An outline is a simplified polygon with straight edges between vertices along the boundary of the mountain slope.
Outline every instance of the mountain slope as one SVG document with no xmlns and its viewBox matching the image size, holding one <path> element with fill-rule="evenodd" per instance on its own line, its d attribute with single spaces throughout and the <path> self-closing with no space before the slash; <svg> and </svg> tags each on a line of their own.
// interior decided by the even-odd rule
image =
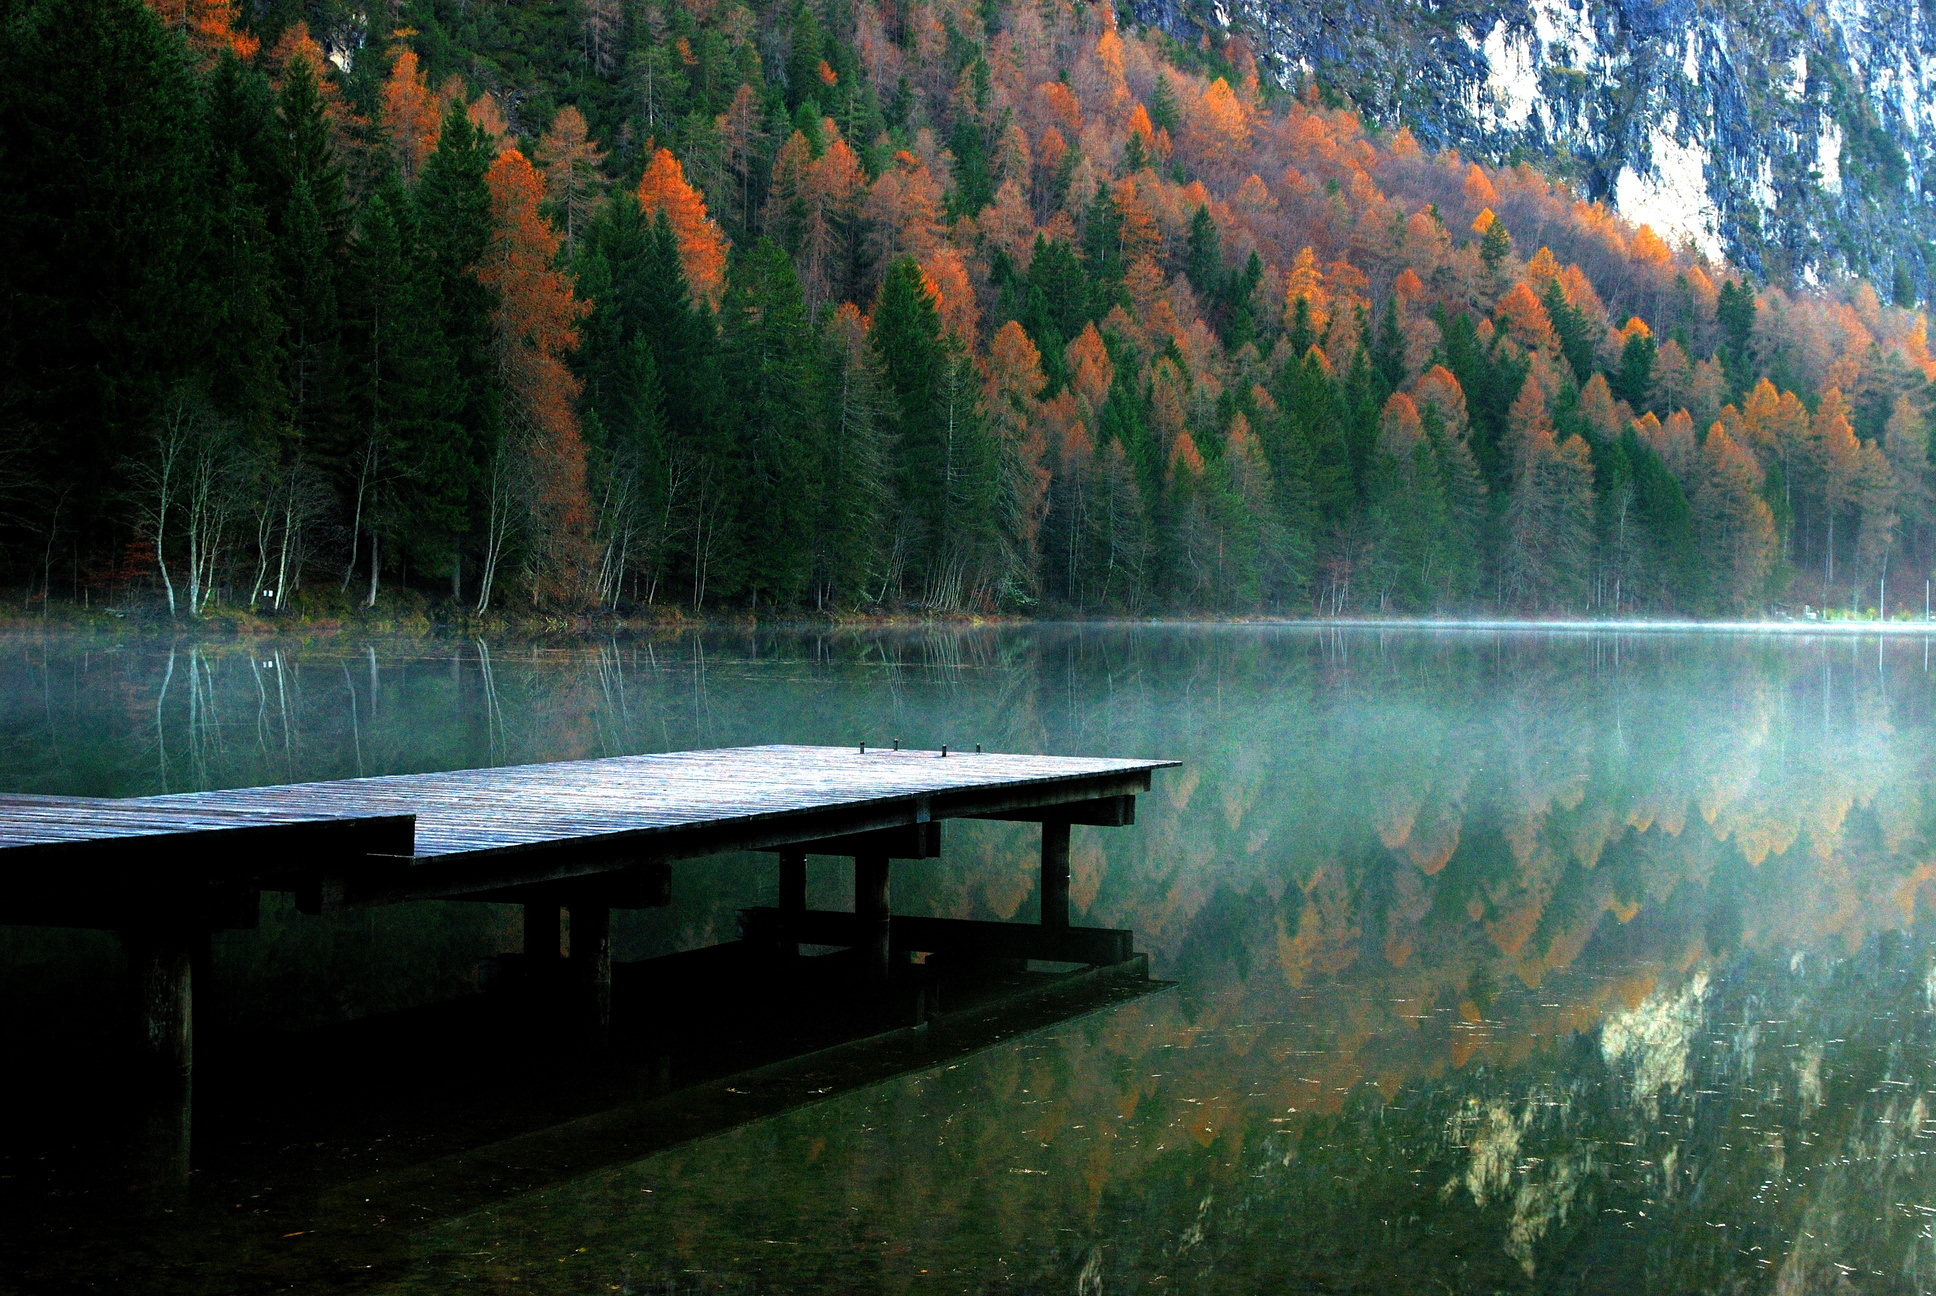
<svg viewBox="0 0 1936 1296">
<path fill-rule="evenodd" d="M 1289 86 L 1307 78 L 1344 96 L 1377 125 L 1408 128 L 1429 148 L 1453 148 L 1496 163 L 1526 156 L 1593 197 L 1783 283 L 1806 282 L 1838 269 L 1871 275 L 1902 298 L 1927 298 L 1936 215 L 1925 193 L 1936 174 L 1936 24 L 1916 0 L 1729 0 L 1705 5 L 1686 0 L 1455 0 L 1438 6 L 1392 0 L 1236 0 L 1234 9 L 1198 12 L 1165 0 L 1142 0 L 1136 15 L 1190 41 L 1206 30 L 1239 32 L 1257 47 L 1269 72 Z"/>
</svg>

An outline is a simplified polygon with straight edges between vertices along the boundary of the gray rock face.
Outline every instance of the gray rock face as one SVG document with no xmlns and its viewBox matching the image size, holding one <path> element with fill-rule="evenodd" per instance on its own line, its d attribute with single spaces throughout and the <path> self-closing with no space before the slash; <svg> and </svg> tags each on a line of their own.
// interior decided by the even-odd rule
<svg viewBox="0 0 1936 1296">
<path fill-rule="evenodd" d="M 1136 0 L 1136 17 L 1192 42 L 1206 26 L 1240 32 L 1260 51 L 1260 64 L 1287 86 L 1313 75 L 1322 89 L 1340 92 L 1381 129 L 1408 128 L 1429 149 L 1453 148 L 1493 163 L 1525 158 L 1672 238 L 1687 238 L 1779 282 L 1792 283 L 1843 270 L 1872 275 L 1882 287 L 1927 297 L 1936 220 L 1936 0 L 1260 0 L 1229 0 L 1230 7 L 1192 8 L 1187 0 Z"/>
</svg>

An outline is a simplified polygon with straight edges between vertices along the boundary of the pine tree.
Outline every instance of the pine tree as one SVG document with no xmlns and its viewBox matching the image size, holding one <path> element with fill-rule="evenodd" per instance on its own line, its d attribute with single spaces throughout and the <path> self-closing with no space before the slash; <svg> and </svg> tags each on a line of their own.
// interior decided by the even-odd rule
<svg viewBox="0 0 1936 1296">
<path fill-rule="evenodd" d="M 450 540 L 457 580 L 461 581 L 464 555 L 481 530 L 473 504 L 479 496 L 481 465 L 491 462 L 504 429 L 502 393 L 492 352 L 493 293 L 477 277 L 491 239 L 491 196 L 485 181 L 492 157 L 485 137 L 468 119 L 461 102 L 453 101 L 446 111 L 437 148 L 427 160 L 413 197 L 417 214 L 417 271 L 422 300 L 433 304 L 444 354 L 434 361 L 448 377 L 448 401 L 441 409 L 461 444 L 449 455 L 430 447 L 428 426 L 417 443 L 424 461 L 439 470 L 417 483 L 443 506 L 438 512 L 449 517 L 462 508 L 464 521 Z M 351 483 L 344 495 L 359 501 L 374 470 L 366 460 L 344 464 Z"/>
<path fill-rule="evenodd" d="M 1224 272 L 1219 231 L 1206 206 L 1199 205 L 1192 215 L 1188 231 L 1185 272 L 1201 303 L 1213 311 L 1218 306 Z"/>
<path fill-rule="evenodd" d="M 814 568 L 812 527 L 820 456 L 812 440 L 815 405 L 813 341 L 792 259 L 774 242 L 764 238 L 746 254 L 735 256 L 721 310 L 721 350 L 726 392 L 734 407 L 738 449 L 734 457 L 740 476 L 734 522 L 748 542 L 739 564 L 756 607 L 763 592 L 769 602 L 792 603 L 805 593 Z"/>
<path fill-rule="evenodd" d="M 0 139 L 6 140 L 7 183 L 0 187 L 0 274 L 0 419 L 28 459 L 12 467 L 54 490 L 73 485 L 78 518 L 100 517 L 119 462 L 141 444 L 166 392 L 194 372 L 207 330 L 200 250 L 207 224 L 200 199 L 202 109 L 183 49 L 139 0 L 34 0 L 11 7 L 0 29 Z"/>
<path fill-rule="evenodd" d="M 1400 319 L 1400 310 L 1397 298 L 1394 294 L 1388 297 L 1373 347 L 1372 366 L 1381 396 L 1387 399 L 1403 385 L 1408 375 L 1406 339 Z"/>
</svg>

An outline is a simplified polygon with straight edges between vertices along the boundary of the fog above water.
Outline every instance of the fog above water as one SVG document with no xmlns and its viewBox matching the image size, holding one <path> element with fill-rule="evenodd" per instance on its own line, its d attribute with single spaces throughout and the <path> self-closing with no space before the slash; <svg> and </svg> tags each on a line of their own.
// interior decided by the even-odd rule
<svg viewBox="0 0 1936 1296">
<path fill-rule="evenodd" d="M 460 641 L 289 646 L 15 636 L 0 644 L 0 786 L 13 791 L 119 795 L 760 742 L 873 743 L 1176 758 L 1127 830 L 1076 829 L 1072 897 L 1078 923 L 1129 928 L 1176 991 L 427 1229 L 415 1241 L 415 1289 L 509 1280 L 537 1290 L 924 1290 L 1369 1289 L 1925 1290 L 1936 1284 L 1936 1171 L 1928 1163 L 1936 991 L 1926 914 L 1936 899 L 1936 695 L 1922 638 L 1162 626 L 1008 628 L 927 634 L 743 634 L 542 646 Z M 224 1010 L 240 1021 L 321 1022 L 461 993 L 483 954 L 517 947 L 516 922 L 490 906 L 425 906 L 319 921 L 268 904 L 262 929 L 218 939 Z M 895 865 L 895 911 L 981 918 L 1033 917 L 1033 830 L 949 824 L 942 861 Z M 736 907 L 772 901 L 771 863 L 733 857 L 677 866 L 673 908 L 628 916 L 616 933 L 623 959 L 731 938 Z M 17 988 L 106 956 L 100 936 L 0 929 L 0 965 Z M 814 866 L 815 904 L 845 904 L 847 881 L 831 861 Z"/>
</svg>

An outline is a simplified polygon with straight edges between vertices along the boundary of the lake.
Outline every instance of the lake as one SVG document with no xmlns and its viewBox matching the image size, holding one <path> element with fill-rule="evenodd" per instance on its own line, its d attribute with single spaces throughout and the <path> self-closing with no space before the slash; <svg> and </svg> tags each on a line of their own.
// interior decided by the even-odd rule
<svg viewBox="0 0 1936 1296">
<path fill-rule="evenodd" d="M 627 1160 L 399 1225 L 371 1269 L 296 1252 L 337 1192 L 383 1158 L 350 1136 L 315 1153 L 317 1183 L 277 1180 L 273 1137 L 223 1134 L 222 1081 L 198 1077 L 198 1180 L 176 1206 L 127 1209 L 111 1165 L 112 1076 L 93 1115 L 50 1130 L 40 1105 L 21 1112 L 6 1153 L 0 1289 L 254 1290 L 312 1283 L 342 1290 L 601 1292 L 1655 1291 L 1902 1292 L 1936 1289 L 1936 942 L 1936 694 L 1925 640 L 1879 637 L 1352 629 L 1222 625 L 993 628 L 932 633 L 723 632 L 565 645 L 459 641 L 259 643 L 15 634 L 0 641 L 0 791 L 122 795 L 764 742 L 868 743 L 1181 759 L 1140 803 L 1134 829 L 1076 828 L 1071 900 L 1078 924 L 1132 928 L 1168 989 Z M 518 947 L 515 909 L 427 904 L 323 920 L 267 900 L 260 929 L 215 938 L 212 1027 L 309 1036 L 474 992 L 481 958 Z M 120 955 L 99 933 L 0 927 L 0 998 L 27 1065 L 89 1054 L 82 1010 L 109 995 Z M 895 912 L 1026 920 L 1036 911 L 1033 829 L 951 823 L 942 860 L 895 865 Z M 636 959 L 732 938 L 736 908 L 774 902 L 770 856 L 677 866 L 670 908 L 614 916 L 615 957 Z M 809 872 L 811 904 L 847 904 L 852 880 L 827 860 Z M 417 1093 L 431 1152 L 464 1144 Z M 268 1102 L 286 1075 L 229 1082 Z M 386 1089 L 380 1056 L 359 1087 Z"/>
</svg>

